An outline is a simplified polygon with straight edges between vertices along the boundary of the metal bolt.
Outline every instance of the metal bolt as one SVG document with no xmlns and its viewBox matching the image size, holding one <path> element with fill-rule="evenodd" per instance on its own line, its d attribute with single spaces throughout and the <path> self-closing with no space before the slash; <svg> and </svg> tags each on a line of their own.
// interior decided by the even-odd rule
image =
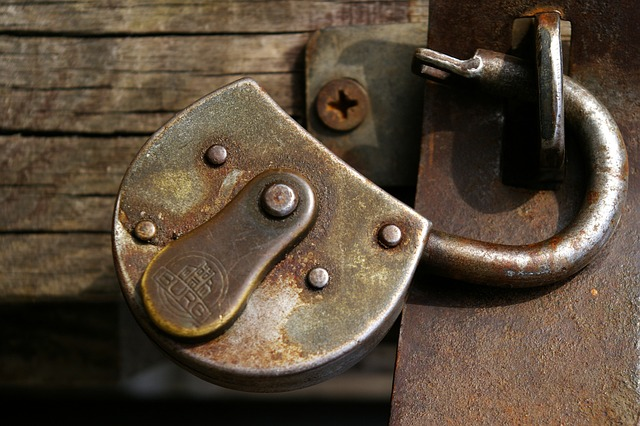
<svg viewBox="0 0 640 426">
<path fill-rule="evenodd" d="M 316 267 L 310 271 L 307 275 L 307 283 L 312 287 L 317 289 L 321 289 L 325 287 L 329 282 L 330 277 L 326 269 L 320 267 Z"/>
<path fill-rule="evenodd" d="M 331 81 L 321 88 L 316 99 L 316 110 L 321 121 L 328 127 L 334 130 L 341 131 L 346 131 L 353 130 L 363 122 L 369 108 L 369 101 L 367 92 L 357 81 L 347 78 L 344 78 Z"/>
<path fill-rule="evenodd" d="M 227 152 L 226 148 L 221 145 L 213 145 L 208 148 L 205 154 L 205 158 L 211 165 L 215 166 L 219 166 L 225 163 L 227 159 Z"/>
<path fill-rule="evenodd" d="M 297 208 L 298 202 L 298 198 L 293 189 L 286 185 L 281 183 L 277 183 L 268 187 L 262 194 L 261 201 L 263 209 L 270 215 L 277 218 L 283 218 L 289 216 Z"/>
<path fill-rule="evenodd" d="M 137 223 L 134 230 L 135 235 L 139 240 L 147 242 L 154 238 L 157 232 L 157 227 L 152 221 L 144 219 Z"/>
<path fill-rule="evenodd" d="M 398 226 L 391 224 L 389 224 L 384 226 L 379 230 L 378 235 L 378 240 L 384 247 L 388 248 L 392 248 L 397 246 L 401 242 L 402 236 L 402 232 Z"/>
</svg>

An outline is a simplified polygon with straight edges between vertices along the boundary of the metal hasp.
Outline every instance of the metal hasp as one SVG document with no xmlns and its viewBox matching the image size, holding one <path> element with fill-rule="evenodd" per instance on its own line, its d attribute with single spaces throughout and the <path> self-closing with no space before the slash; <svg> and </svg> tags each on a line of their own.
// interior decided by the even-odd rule
<svg viewBox="0 0 640 426">
<path fill-rule="evenodd" d="M 556 424 L 637 425 L 640 418 L 640 388 L 638 382 L 638 360 L 640 356 L 640 305 L 637 298 L 640 281 L 640 120 L 640 43 L 640 8 L 635 0 L 598 1 L 560 0 L 545 8 L 523 0 L 456 1 L 430 0 L 427 48 L 454 58 L 471 58 L 479 48 L 508 54 L 514 45 L 513 22 L 546 11 L 559 10 L 563 24 L 571 29 L 570 50 L 564 41 L 564 74 L 582 86 L 607 109 L 621 133 L 628 156 L 628 186 L 620 220 L 613 235 L 589 265 L 564 281 L 548 286 L 517 289 L 481 286 L 432 274 L 421 263 L 413 280 L 400 328 L 390 422 L 392 426 L 456 424 L 527 425 Z M 426 81 L 420 166 L 414 208 L 434 223 L 433 242 L 443 232 L 490 243 L 527 245 L 546 240 L 575 220 L 581 207 L 600 194 L 588 194 L 589 174 L 583 167 L 584 137 L 566 125 L 566 172 L 563 182 L 551 191 L 505 185 L 501 173 L 501 137 L 510 119 L 505 110 L 505 100 L 483 92 Z M 512 134 L 537 138 L 535 122 L 526 127 L 514 126 Z M 537 117 L 537 105 L 532 104 L 527 117 Z M 530 70 L 535 77 L 535 62 L 530 55 Z"/>
<path fill-rule="evenodd" d="M 409 70 L 414 49 L 425 45 L 427 30 L 421 23 L 392 24 L 328 27 L 314 32 L 308 41 L 305 53 L 305 76 L 306 130 L 357 171 L 385 190 L 405 193 L 413 191 L 418 170 L 419 144 L 422 118 L 423 82 Z"/>
<path fill-rule="evenodd" d="M 341 373 L 362 359 L 384 338 L 402 310 L 410 282 L 428 236 L 431 223 L 369 181 L 329 151 L 280 108 L 253 79 L 243 79 L 219 89 L 179 113 L 149 139 L 132 162 L 123 179 L 114 212 L 113 235 L 114 259 L 124 298 L 143 330 L 178 364 L 206 380 L 225 387 L 254 392 L 285 391 L 309 386 Z M 139 239 L 135 230 L 139 221 L 152 221 L 156 230 L 151 238 Z M 381 243 L 379 233 L 390 224 L 402 232 L 387 245 Z M 185 318 L 183 307 L 192 309 Z M 165 288 L 173 292 L 168 300 Z"/>
<path fill-rule="evenodd" d="M 565 76 L 564 85 L 567 123 L 579 138 L 589 175 L 584 203 L 573 221 L 560 232 L 544 241 L 524 246 L 511 246 L 483 242 L 433 230 L 422 260 L 431 272 L 448 277 L 481 284 L 516 287 L 537 286 L 551 284 L 568 278 L 586 266 L 601 250 L 618 224 L 626 196 L 628 176 L 627 155 L 623 139 L 615 122 L 605 107 L 579 84 Z M 471 80 L 489 94 L 530 96 L 537 83 L 529 68 L 517 58 L 491 51 L 480 50 L 469 60 L 459 60 L 428 49 L 417 49 L 415 70 L 431 79 L 452 82 L 451 74 Z"/>
</svg>

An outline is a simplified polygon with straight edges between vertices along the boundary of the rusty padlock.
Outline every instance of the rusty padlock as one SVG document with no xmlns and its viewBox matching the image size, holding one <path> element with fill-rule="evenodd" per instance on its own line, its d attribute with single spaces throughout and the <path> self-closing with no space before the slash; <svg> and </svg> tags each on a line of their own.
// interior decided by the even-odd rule
<svg viewBox="0 0 640 426">
<path fill-rule="evenodd" d="M 432 230 L 429 221 L 367 180 L 320 143 L 286 113 L 252 79 L 242 79 L 208 95 L 175 116 L 148 140 L 131 164 L 121 184 L 114 213 L 113 234 L 114 259 L 125 300 L 144 331 L 179 365 L 210 382 L 234 389 L 259 392 L 285 391 L 313 385 L 343 372 L 367 355 L 384 337 L 401 312 L 415 268 L 421 262 L 435 273 L 483 284 L 507 286 L 536 286 L 558 281 L 580 271 L 604 245 L 618 222 L 627 184 L 626 150 L 615 123 L 604 107 L 579 84 L 566 77 L 564 87 L 567 123 L 580 135 L 591 175 L 586 202 L 572 223 L 552 239 L 527 246 L 502 246 L 469 240 Z M 529 85 L 527 70 L 503 55 L 481 53 L 470 63 L 454 62 L 422 50 L 420 61 L 476 79 L 493 87 Z M 515 78 L 503 82 L 500 71 L 508 68 Z M 478 73 L 466 72 L 476 66 Z"/>
</svg>

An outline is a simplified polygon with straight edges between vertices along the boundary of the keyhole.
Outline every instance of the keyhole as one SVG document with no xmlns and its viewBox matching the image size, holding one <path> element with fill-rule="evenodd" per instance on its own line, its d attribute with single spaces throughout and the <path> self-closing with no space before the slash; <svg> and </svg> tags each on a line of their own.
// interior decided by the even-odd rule
<svg viewBox="0 0 640 426">
<path fill-rule="evenodd" d="M 331 108 L 336 110 L 340 112 L 343 119 L 348 119 L 348 110 L 353 107 L 358 105 L 358 101 L 348 97 L 343 90 L 339 90 L 339 95 L 338 99 L 330 102 L 328 104 Z"/>
</svg>

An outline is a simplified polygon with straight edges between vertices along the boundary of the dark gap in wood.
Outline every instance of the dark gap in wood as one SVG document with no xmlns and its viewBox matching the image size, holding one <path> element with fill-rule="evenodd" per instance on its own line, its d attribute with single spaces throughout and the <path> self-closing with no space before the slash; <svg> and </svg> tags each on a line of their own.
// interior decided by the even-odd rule
<svg viewBox="0 0 640 426">
<path fill-rule="evenodd" d="M 81 111 L 75 111 L 74 115 L 80 116 L 103 115 L 110 115 L 133 114 L 176 114 L 181 110 L 174 110 L 158 109 L 154 110 L 150 109 L 151 110 L 137 110 L 115 111 L 89 111 L 85 112 Z"/>
<path fill-rule="evenodd" d="M 75 194 L 73 193 L 57 192 L 56 195 L 63 196 L 65 196 L 75 198 L 115 198 L 117 194 L 115 193 L 79 193 Z"/>
<path fill-rule="evenodd" d="M 75 198 L 111 198 L 116 196 L 117 194 L 113 192 L 103 192 L 81 193 L 75 193 L 54 191 L 56 196 L 61 196 Z M 46 189 L 57 190 L 58 186 L 55 184 L 31 183 L 0 183 L 0 188 L 4 189 L 19 188 L 24 188 L 22 189 L 31 188 L 42 188 Z M 46 195 L 46 192 L 42 193 Z"/>
<path fill-rule="evenodd" d="M 266 32 L 149 32 L 145 33 L 125 32 L 86 33 L 78 32 L 62 32 L 40 31 L 31 30 L 27 31 L 21 30 L 5 30 L 0 32 L 0 36 L 24 37 L 41 38 L 41 37 L 56 38 L 100 39 L 113 38 L 130 38 L 134 37 L 139 38 L 166 37 L 196 37 L 211 36 L 222 37 L 227 36 L 231 37 L 238 36 L 268 36 L 279 35 L 310 34 L 314 31 L 288 31 Z"/>
<path fill-rule="evenodd" d="M 52 184 L 29 183 L 22 184 L 16 183 L 15 183 L 0 183 L 0 188 L 43 188 L 56 189 L 58 185 Z"/>
<path fill-rule="evenodd" d="M 70 131 L 41 130 L 19 129 L 14 129 L 0 128 L 0 136 L 10 136 L 33 137 L 72 137 L 95 138 L 103 139 L 106 137 L 150 137 L 154 132 L 137 132 L 133 131 L 121 132 L 92 132 Z"/>
<path fill-rule="evenodd" d="M 0 236 L 33 234 L 36 235 L 106 235 L 110 235 L 112 231 L 108 230 L 107 231 L 93 230 L 60 230 L 34 229 L 23 230 L 19 229 L 13 229 L 9 231 L 0 230 Z"/>
<path fill-rule="evenodd" d="M 252 71 L 248 71 L 244 73 L 206 73 L 201 71 L 196 73 L 170 70 L 164 70 L 161 72 L 170 74 L 175 73 L 179 73 L 183 74 L 188 73 L 200 77 L 230 77 L 237 76 L 238 79 L 247 78 L 251 78 L 255 80 L 255 77 L 270 75 L 299 75 L 304 77 L 305 72 L 304 69 L 293 69 L 289 71 L 262 71 L 256 72 Z M 144 74 L 157 73 L 157 71 L 124 71 L 130 74 Z"/>
<path fill-rule="evenodd" d="M 36 91 L 64 91 L 87 90 L 112 90 L 114 86 L 110 85 L 82 86 L 68 87 L 31 87 L 12 85 L 0 85 L 0 87 L 9 89 L 10 90 L 16 90 L 33 92 Z"/>
</svg>

